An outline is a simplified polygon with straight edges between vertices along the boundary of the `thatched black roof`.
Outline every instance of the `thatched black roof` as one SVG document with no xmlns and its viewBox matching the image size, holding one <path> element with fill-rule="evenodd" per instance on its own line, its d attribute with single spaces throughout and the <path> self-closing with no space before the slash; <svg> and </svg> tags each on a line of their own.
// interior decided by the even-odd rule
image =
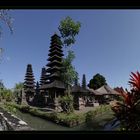
<svg viewBox="0 0 140 140">
<path fill-rule="evenodd" d="M 48 63 L 46 66 L 50 67 L 57 66 L 62 66 L 62 62 L 56 60 L 52 60 L 54 61 Z"/>
<path fill-rule="evenodd" d="M 57 55 L 60 56 L 64 56 L 64 55 L 61 51 L 57 50 L 54 50 L 47 55 L 49 56 Z"/>
<path fill-rule="evenodd" d="M 46 60 L 50 61 L 54 61 L 52 60 L 56 59 L 59 60 L 57 59 L 61 60 L 63 58 L 57 55 L 52 55 L 54 56 L 51 56 Z M 62 51 L 62 50 L 61 49 L 61 51 Z"/>
<path fill-rule="evenodd" d="M 57 71 L 55 70 L 59 71 L 63 68 L 61 67 L 54 66 L 51 68 L 49 68 L 45 71 L 48 72 Z"/>
<path fill-rule="evenodd" d="M 51 89 L 56 88 L 61 89 L 65 89 L 64 84 L 63 82 L 56 80 L 51 83 L 42 85 L 40 88 L 41 89 L 50 89 L 53 88 Z"/>
<path fill-rule="evenodd" d="M 78 85 L 74 85 L 72 88 L 71 92 L 74 93 L 88 93 L 90 92 L 86 89 L 85 89 Z"/>
<path fill-rule="evenodd" d="M 91 92 L 95 95 L 119 95 L 119 93 L 111 88 L 110 86 L 106 85 L 103 86 L 95 90 L 91 89 L 89 89 L 93 91 Z"/>
<path fill-rule="evenodd" d="M 86 89 L 90 92 L 90 95 L 103 95 L 103 94 L 95 90 L 88 88 L 90 89 Z"/>
<path fill-rule="evenodd" d="M 94 91 L 96 91 L 101 95 L 112 95 L 110 94 L 115 95 L 119 95 L 119 93 L 118 92 L 114 90 L 110 87 L 107 85 L 105 85 L 101 87 L 98 89 Z"/>
<path fill-rule="evenodd" d="M 83 89 L 81 86 L 77 85 L 78 86 L 74 86 L 73 85 L 72 90 L 73 95 L 75 93 L 79 93 L 94 96 L 95 94 L 95 96 L 110 95 L 119 95 L 119 93 L 118 92 L 114 90 L 110 87 L 107 85 L 105 85 L 96 90 L 91 89 L 87 88 L 88 89 Z"/>
</svg>

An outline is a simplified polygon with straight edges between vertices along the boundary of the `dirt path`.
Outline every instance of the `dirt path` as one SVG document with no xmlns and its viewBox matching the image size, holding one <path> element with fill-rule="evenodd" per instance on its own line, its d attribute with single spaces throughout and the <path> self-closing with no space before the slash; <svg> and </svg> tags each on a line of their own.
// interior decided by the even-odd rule
<svg viewBox="0 0 140 140">
<path fill-rule="evenodd" d="M 74 111 L 75 114 L 79 114 L 84 113 L 82 114 L 86 113 L 91 110 L 94 110 L 98 107 L 84 107 L 83 109 L 77 110 Z"/>
</svg>

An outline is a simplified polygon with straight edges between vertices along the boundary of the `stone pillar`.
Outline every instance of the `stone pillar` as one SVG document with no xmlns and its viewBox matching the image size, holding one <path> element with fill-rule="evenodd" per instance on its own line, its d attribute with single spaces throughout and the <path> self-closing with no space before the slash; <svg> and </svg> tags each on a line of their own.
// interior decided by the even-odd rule
<svg viewBox="0 0 140 140">
<path fill-rule="evenodd" d="M 26 98 L 26 92 L 25 94 L 24 89 L 22 89 L 22 104 L 27 104 L 28 105 Z"/>
</svg>

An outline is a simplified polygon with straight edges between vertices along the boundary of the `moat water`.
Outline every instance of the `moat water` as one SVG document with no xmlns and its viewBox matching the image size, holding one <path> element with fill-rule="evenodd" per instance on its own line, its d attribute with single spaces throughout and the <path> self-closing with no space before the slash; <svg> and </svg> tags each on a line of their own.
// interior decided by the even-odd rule
<svg viewBox="0 0 140 140">
<path fill-rule="evenodd" d="M 112 127 L 112 122 L 113 120 L 106 124 L 105 127 L 101 126 L 99 126 L 99 125 L 95 123 L 93 124 L 89 123 L 85 123 L 75 127 L 70 128 L 65 126 L 59 125 L 50 121 L 33 116 L 27 113 L 23 113 L 19 111 L 18 110 L 16 116 L 23 120 L 24 121 L 31 127 L 35 130 L 40 131 L 108 131 L 115 130 L 116 127 L 118 127 L 118 125 L 116 125 L 116 122 Z"/>
<path fill-rule="evenodd" d="M 116 118 L 115 118 L 107 123 L 106 124 L 105 126 L 101 126 L 97 123 L 95 122 L 89 123 L 91 122 L 87 123 L 86 123 L 79 125 L 75 127 L 70 128 L 65 126 L 59 125 L 50 121 L 48 121 L 44 119 L 42 119 L 38 117 L 33 116 L 27 113 L 23 113 L 17 110 L 16 116 L 24 121 L 32 128 L 34 129 L 32 130 L 39 131 L 113 131 L 117 129 L 115 128 L 119 128 L 119 121 L 115 121 L 117 122 L 113 124 L 113 123 Z M 0 131 L 3 131 L 3 127 L 1 123 L 0 124 Z"/>
</svg>

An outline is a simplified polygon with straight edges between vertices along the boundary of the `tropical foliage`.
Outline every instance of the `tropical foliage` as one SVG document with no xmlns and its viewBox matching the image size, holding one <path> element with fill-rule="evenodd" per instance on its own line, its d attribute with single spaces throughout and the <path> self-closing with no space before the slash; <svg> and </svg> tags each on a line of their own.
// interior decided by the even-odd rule
<svg viewBox="0 0 140 140">
<path fill-rule="evenodd" d="M 3 88 L 5 89 L 0 89 L 0 100 L 3 101 L 9 101 L 7 102 L 12 101 L 13 97 L 14 99 L 13 92 L 9 89 Z"/>
<path fill-rule="evenodd" d="M 24 86 L 24 83 L 20 82 L 18 83 L 16 83 L 14 89 L 15 90 L 22 90 Z"/>
<path fill-rule="evenodd" d="M 128 83 L 130 84 L 131 90 L 129 91 L 125 90 L 127 91 L 121 90 L 119 92 L 121 97 L 122 95 L 123 99 L 123 102 L 119 102 L 117 101 L 112 104 L 112 109 L 115 113 L 116 117 L 120 120 L 123 130 L 127 130 L 138 131 L 140 130 L 140 116 L 139 118 L 140 110 L 140 74 L 138 71 L 135 73 L 131 72 L 130 79 Z"/>
</svg>

